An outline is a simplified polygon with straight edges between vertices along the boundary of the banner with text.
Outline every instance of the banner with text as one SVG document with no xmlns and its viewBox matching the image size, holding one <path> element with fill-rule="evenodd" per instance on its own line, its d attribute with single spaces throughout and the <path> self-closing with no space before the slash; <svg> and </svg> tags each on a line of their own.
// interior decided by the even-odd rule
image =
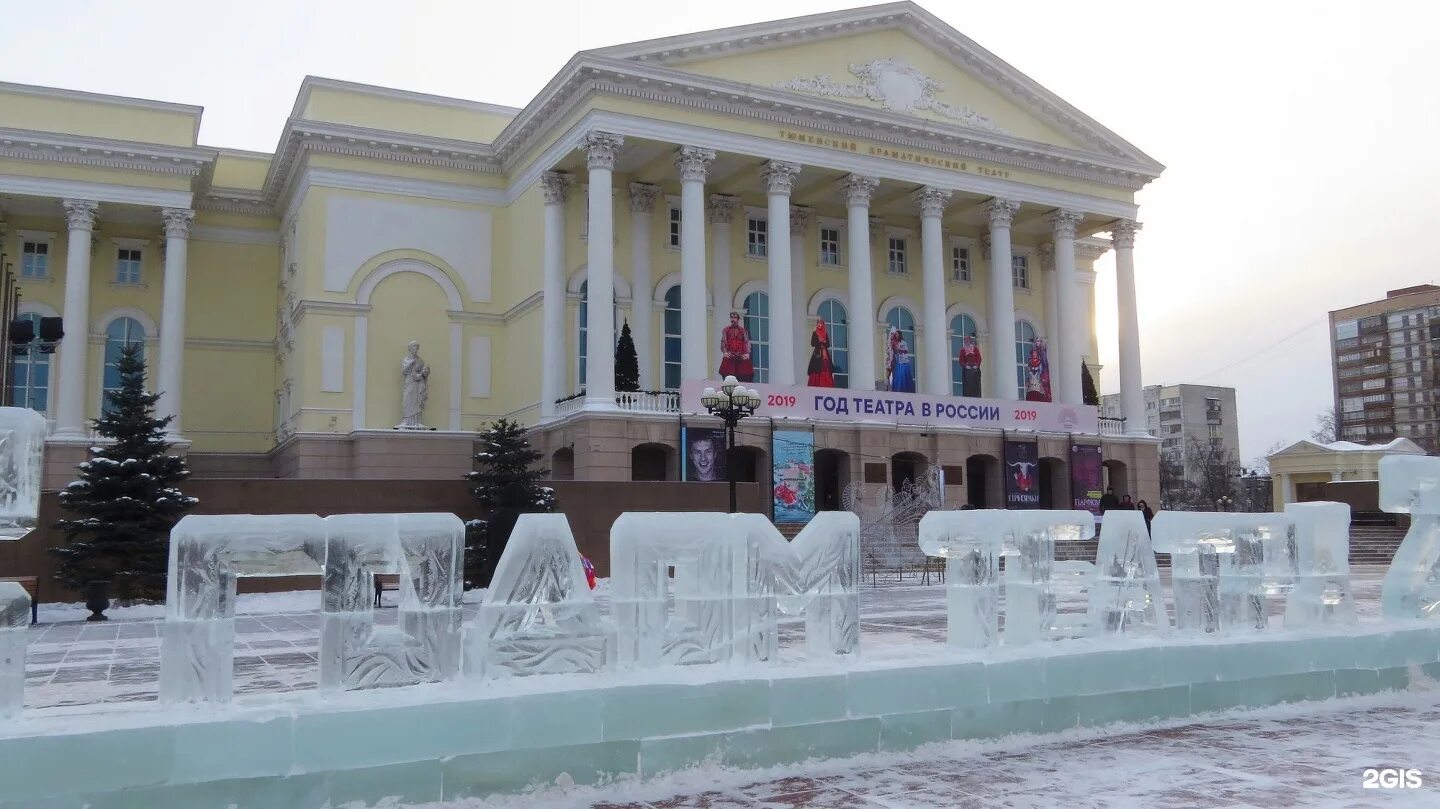
<svg viewBox="0 0 1440 809">
<path fill-rule="evenodd" d="M 1033 442 L 1025 442 L 1006 440 L 1004 444 L 1006 507 L 1012 509 L 1033 509 L 1040 507 L 1038 452 L 1038 445 Z"/>
<path fill-rule="evenodd" d="M 1064 433 L 1099 434 L 1099 413 L 1096 407 L 1042 402 L 1007 401 L 917 394 L 744 383 L 760 392 L 761 404 L 754 415 L 759 417 L 881 422 L 930 426 L 957 426 Z M 703 415 L 707 412 L 701 402 L 703 388 L 719 388 L 720 381 L 691 380 L 681 384 L 681 408 L 684 413 Z"/>
<path fill-rule="evenodd" d="M 1102 448 L 1097 445 L 1074 445 L 1071 450 L 1071 457 L 1073 508 L 1079 510 L 1087 510 L 1097 515 L 1100 515 L 1100 500 L 1103 494 L 1103 465 Z"/>
<path fill-rule="evenodd" d="M 815 514 L 814 435 L 810 429 L 776 429 L 773 434 L 772 445 L 774 491 L 773 513 L 775 523 L 807 523 Z"/>
</svg>

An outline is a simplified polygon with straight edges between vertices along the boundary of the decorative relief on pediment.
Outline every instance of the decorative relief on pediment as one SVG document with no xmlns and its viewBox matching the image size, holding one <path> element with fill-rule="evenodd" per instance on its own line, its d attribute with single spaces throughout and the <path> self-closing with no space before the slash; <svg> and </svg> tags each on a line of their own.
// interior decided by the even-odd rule
<svg viewBox="0 0 1440 809">
<path fill-rule="evenodd" d="M 944 89 L 942 84 L 916 68 L 897 58 L 882 58 L 865 63 L 851 64 L 848 71 L 859 81 L 854 83 L 838 82 L 824 74 L 773 83 L 776 89 L 790 90 L 831 97 L 865 99 L 878 103 L 885 109 L 905 113 L 931 112 L 957 121 L 969 127 L 1006 134 L 991 118 L 976 111 L 967 105 L 952 105 L 935 97 Z"/>
</svg>

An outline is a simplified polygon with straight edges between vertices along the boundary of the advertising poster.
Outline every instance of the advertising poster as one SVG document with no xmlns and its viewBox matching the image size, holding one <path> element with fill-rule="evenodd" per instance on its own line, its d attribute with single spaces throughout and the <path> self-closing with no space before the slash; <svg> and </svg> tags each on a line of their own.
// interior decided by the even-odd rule
<svg viewBox="0 0 1440 809">
<path fill-rule="evenodd" d="M 1079 510 L 1087 510 L 1098 516 L 1100 512 L 1100 500 L 1103 494 L 1102 448 L 1097 445 L 1076 445 L 1071 447 L 1071 457 L 1073 508 Z"/>
<path fill-rule="evenodd" d="M 1035 442 L 1004 441 L 1006 507 L 1012 509 L 1039 509 L 1040 501 L 1038 475 L 1038 446 Z"/>
<path fill-rule="evenodd" d="M 815 514 L 815 486 L 813 433 L 809 430 L 776 429 L 773 434 L 773 471 L 774 491 L 773 515 L 775 523 L 807 523 Z"/>
<path fill-rule="evenodd" d="M 685 452 L 683 481 L 716 482 L 727 481 L 725 432 L 723 428 L 699 428 L 682 426 L 682 442 Z"/>
</svg>

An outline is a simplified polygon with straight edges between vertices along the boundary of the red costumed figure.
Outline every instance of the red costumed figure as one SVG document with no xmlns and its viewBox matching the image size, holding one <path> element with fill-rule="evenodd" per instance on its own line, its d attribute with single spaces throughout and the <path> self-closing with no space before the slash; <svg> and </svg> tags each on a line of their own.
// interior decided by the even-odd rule
<svg viewBox="0 0 1440 809">
<path fill-rule="evenodd" d="M 981 377 L 982 355 L 977 341 L 974 335 L 966 335 L 962 341 L 962 346 L 957 358 L 961 369 L 962 397 L 978 397 L 982 396 L 981 385 Z"/>
<path fill-rule="evenodd" d="M 740 382 L 752 382 L 754 377 L 754 367 L 751 355 L 750 335 L 741 323 L 741 315 L 737 312 L 730 312 L 730 324 L 722 330 L 721 353 L 722 359 L 719 368 L 720 377 L 734 376 Z"/>
<path fill-rule="evenodd" d="M 830 340 L 824 319 L 817 319 L 816 325 L 811 337 L 812 353 L 807 370 L 808 376 L 808 385 L 814 387 L 834 387 L 834 367 L 830 349 Z"/>
</svg>

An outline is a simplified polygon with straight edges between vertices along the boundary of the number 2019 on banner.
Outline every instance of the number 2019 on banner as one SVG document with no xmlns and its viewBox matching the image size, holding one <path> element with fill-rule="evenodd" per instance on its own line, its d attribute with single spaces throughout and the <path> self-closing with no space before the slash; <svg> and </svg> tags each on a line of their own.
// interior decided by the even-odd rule
<svg viewBox="0 0 1440 809">
<path fill-rule="evenodd" d="M 798 397 L 794 395 L 776 394 L 769 394 L 767 397 L 767 405 L 771 407 L 795 407 L 798 402 Z"/>
</svg>

